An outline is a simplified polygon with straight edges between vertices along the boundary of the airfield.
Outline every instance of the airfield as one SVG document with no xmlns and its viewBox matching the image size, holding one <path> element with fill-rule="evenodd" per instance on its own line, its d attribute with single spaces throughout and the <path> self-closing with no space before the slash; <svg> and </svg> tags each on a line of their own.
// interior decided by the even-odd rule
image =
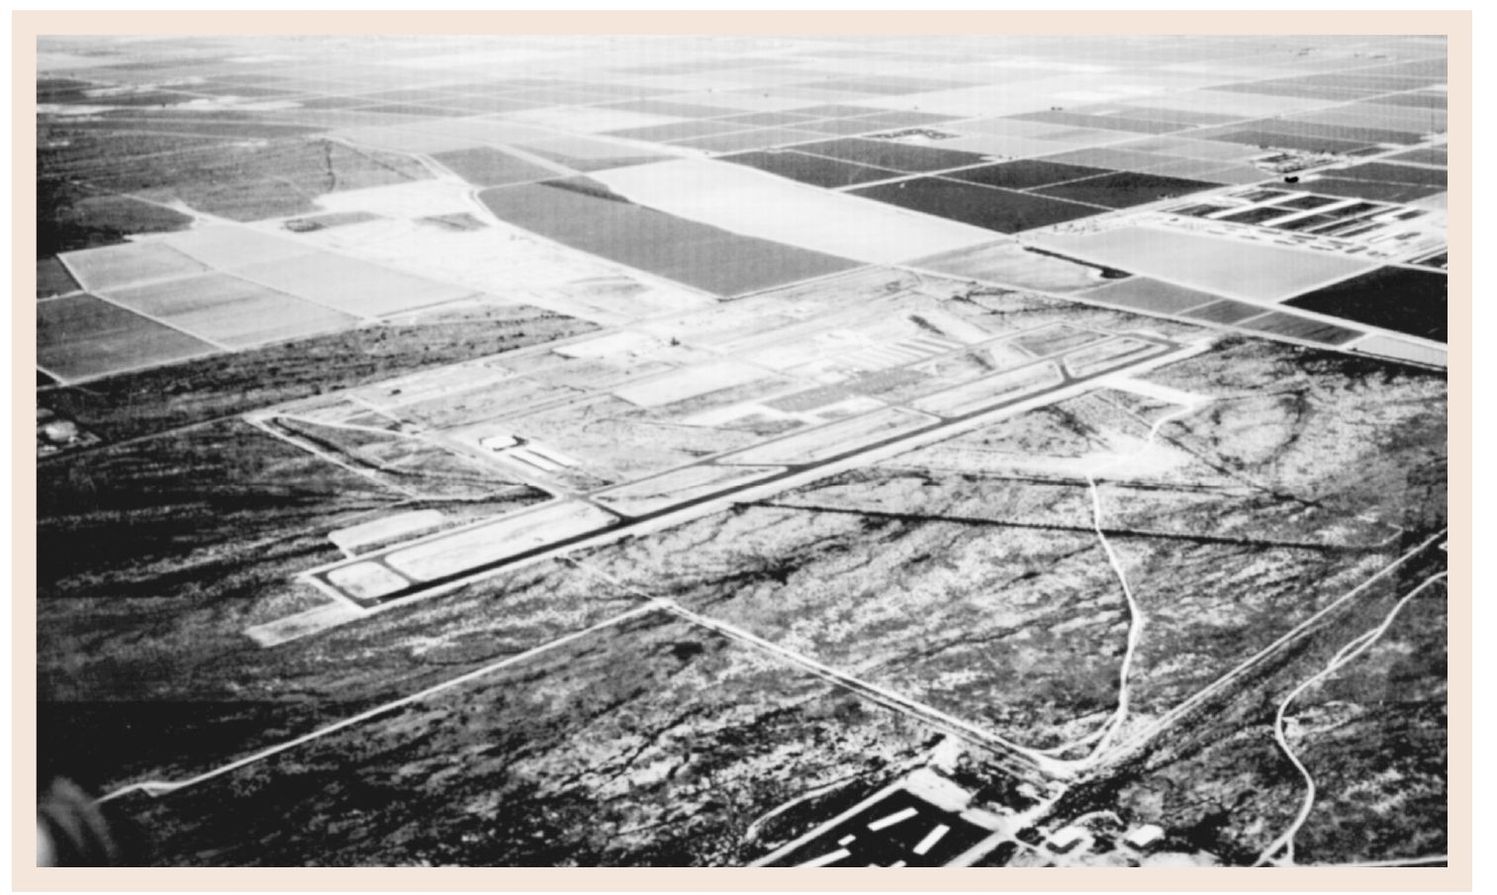
<svg viewBox="0 0 1497 895">
<path fill-rule="evenodd" d="M 42 738 L 86 775 L 150 864 L 851 865 L 855 866 L 1439 863 L 1445 856 L 1446 47 L 1437 38 L 959 38 L 882 40 L 535 37 L 393 40 L 47 38 L 39 51 L 37 377 Z"/>
</svg>

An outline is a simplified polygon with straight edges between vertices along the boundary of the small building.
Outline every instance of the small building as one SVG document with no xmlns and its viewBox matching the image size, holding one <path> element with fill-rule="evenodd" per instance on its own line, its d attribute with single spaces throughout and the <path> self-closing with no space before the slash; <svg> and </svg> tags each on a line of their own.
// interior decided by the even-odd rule
<svg viewBox="0 0 1497 895">
<path fill-rule="evenodd" d="M 65 444 L 71 442 L 79 436 L 79 431 L 77 426 L 73 421 L 57 419 L 46 423 L 40 427 L 42 435 L 49 441 L 55 444 Z"/>
<path fill-rule="evenodd" d="M 1125 845 L 1137 851 L 1144 851 L 1157 844 L 1164 838 L 1164 830 L 1159 826 L 1152 824 L 1144 824 L 1128 832 L 1122 840 Z"/>
<path fill-rule="evenodd" d="M 1089 832 L 1078 826 L 1070 825 L 1050 833 L 1045 842 L 1049 851 L 1055 854 L 1066 854 L 1077 848 L 1082 842 L 1091 838 Z"/>
<path fill-rule="evenodd" d="M 519 441 L 515 436 L 501 433 L 484 437 L 479 440 L 480 447 L 495 452 L 499 452 L 518 445 Z"/>
</svg>

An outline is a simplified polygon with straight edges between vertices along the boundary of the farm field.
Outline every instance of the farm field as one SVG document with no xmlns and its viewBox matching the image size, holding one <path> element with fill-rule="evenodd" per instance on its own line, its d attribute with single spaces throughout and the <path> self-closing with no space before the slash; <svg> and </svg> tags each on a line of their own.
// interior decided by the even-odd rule
<svg viewBox="0 0 1497 895">
<path fill-rule="evenodd" d="M 1217 296 L 1142 277 L 1132 277 L 1115 283 L 1089 290 L 1082 294 L 1087 298 L 1146 311 L 1183 314 L 1191 309 L 1207 305 L 1217 300 Z"/>
<path fill-rule="evenodd" d="M 1001 190 L 937 178 L 921 178 L 852 190 L 854 194 L 901 207 L 923 212 L 1002 233 L 1013 233 L 1093 215 L 1103 210 L 1097 207 L 1013 191 Z"/>
<path fill-rule="evenodd" d="M 851 186 L 866 182 L 897 178 L 902 175 L 899 171 L 831 159 L 786 149 L 774 152 L 750 152 L 723 157 L 723 160 L 760 169 L 793 180 L 821 187 L 832 188 Z"/>
<path fill-rule="evenodd" d="M 446 286 L 388 272 L 360 261 L 309 253 L 214 272 L 164 243 L 143 243 L 117 247 L 130 252 L 119 262 L 74 254 L 67 258 L 84 282 L 104 284 L 95 290 L 108 304 L 89 294 L 69 296 L 38 305 L 39 362 L 71 382 L 177 362 L 212 351 L 239 349 L 353 327 L 379 313 L 388 314 L 471 296 L 473 291 L 461 286 Z"/>
<path fill-rule="evenodd" d="M 1186 195 L 1220 185 L 1208 182 L 1165 176 L 1155 173 L 1141 173 L 1120 172 L 1113 174 L 1073 180 L 1063 184 L 1043 188 L 1039 193 L 1073 201 L 1115 208 L 1123 208 Z"/>
<path fill-rule="evenodd" d="M 1443 275 L 1400 268 L 1383 268 L 1292 299 L 1289 305 L 1371 324 L 1440 342 L 1446 341 L 1446 294 Z"/>
<path fill-rule="evenodd" d="M 992 236 L 982 230 L 957 224 L 936 225 L 926 219 L 759 173 L 750 168 L 705 161 L 686 160 L 623 169 L 595 176 L 614 191 L 636 203 L 728 230 L 870 263 L 889 263 L 991 241 Z"/>
<path fill-rule="evenodd" d="M 239 347 L 315 334 L 319 332 L 344 328 L 357 322 L 356 318 L 319 305 L 314 305 L 249 281 L 216 274 L 167 281 L 157 285 L 111 290 L 110 295 L 113 300 L 135 311 L 222 344 Z"/>
<path fill-rule="evenodd" d="M 38 366 L 58 376 L 70 379 L 89 377 L 147 366 L 164 361 L 181 361 L 213 353 L 216 346 L 176 329 L 135 314 L 90 294 L 83 293 L 50 300 L 37 305 Z"/>
<path fill-rule="evenodd" d="M 1023 189 L 1038 187 L 1086 178 L 1107 173 L 1102 169 L 1048 162 L 1043 160 L 1022 160 L 952 172 L 948 176 L 952 178 L 995 187 L 1014 189 Z"/>
<path fill-rule="evenodd" d="M 745 236 L 636 205 L 602 187 L 563 181 L 485 190 L 481 197 L 488 209 L 500 219 L 577 248 L 707 291 L 727 295 L 758 290 L 858 266 L 856 261 Z"/>
<path fill-rule="evenodd" d="M 1278 301 L 1315 286 L 1369 270 L 1371 266 L 1365 262 L 1315 254 L 1267 245 L 1250 246 L 1186 233 L 1161 233 L 1138 227 L 1123 227 L 1095 232 L 1046 234 L 1037 240 L 1041 246 L 1086 261 L 1114 266 L 1197 290 L 1244 300 Z"/>
<path fill-rule="evenodd" d="M 98 804 L 123 864 L 151 866 L 1292 866 L 1450 863 L 1449 635 L 1466 558 L 1448 516 L 1448 332 L 1467 328 L 1448 295 L 1447 191 L 1467 189 L 1446 113 L 1470 94 L 1447 76 L 1445 38 L 1404 35 L 637 36 L 47 36 L 37 43 L 37 588 L 38 777 L 72 779 Z"/>
<path fill-rule="evenodd" d="M 436 161 L 476 186 L 491 186 L 540 180 L 550 178 L 555 173 L 550 169 L 512 156 L 490 147 L 476 147 L 433 154 Z"/>
</svg>

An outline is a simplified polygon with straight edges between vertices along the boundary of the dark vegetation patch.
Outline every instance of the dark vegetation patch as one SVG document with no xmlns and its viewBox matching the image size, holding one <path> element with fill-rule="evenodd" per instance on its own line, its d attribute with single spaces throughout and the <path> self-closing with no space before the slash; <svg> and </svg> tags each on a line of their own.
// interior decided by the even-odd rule
<svg viewBox="0 0 1497 895">
<path fill-rule="evenodd" d="M 1308 185 L 1319 193 L 1383 202 L 1402 203 L 1411 202 L 1446 191 L 1443 186 L 1434 186 L 1393 183 L 1365 180 L 1355 180 L 1323 175 Z"/>
<path fill-rule="evenodd" d="M 219 150 L 228 142 L 225 138 L 168 132 L 134 132 L 126 130 L 111 131 L 98 122 L 44 121 L 37 128 L 37 159 L 38 175 L 43 177 L 74 178 L 91 181 L 98 176 L 107 176 L 115 168 L 143 164 L 147 157 L 166 158 Z"/>
<path fill-rule="evenodd" d="M 45 102 L 81 105 L 129 108 L 168 107 L 195 99 L 193 95 L 172 91 L 145 90 L 143 91 L 128 91 L 90 96 L 82 93 L 63 99 L 50 99 Z"/>
<path fill-rule="evenodd" d="M 492 186 L 545 179 L 554 176 L 553 171 L 496 149 L 486 146 L 433 154 L 433 158 L 475 186 Z"/>
<path fill-rule="evenodd" d="M 168 134 L 202 138 L 216 138 L 234 141 L 272 140 L 315 137 L 327 128 L 276 121 L 256 113 L 228 110 L 210 112 L 177 110 L 168 107 L 151 109 L 114 109 L 89 118 L 43 119 L 40 123 L 44 126 L 64 128 L 70 132 L 87 132 L 107 135 L 155 135 Z"/>
<path fill-rule="evenodd" d="M 1263 306 L 1225 299 L 1214 303 L 1190 310 L 1184 316 L 1220 324 L 1232 324 L 1258 315 L 1263 312 Z"/>
<path fill-rule="evenodd" d="M 139 436 L 427 368 L 557 339 L 595 329 L 591 323 L 524 306 L 486 306 L 464 312 L 430 313 L 416 322 L 357 329 L 103 379 L 82 388 L 61 388 L 47 392 L 41 402 L 111 441 Z"/>
<path fill-rule="evenodd" d="M 1448 165 L 1448 150 L 1442 146 L 1415 149 L 1385 157 L 1389 161 L 1399 161 L 1444 166 Z"/>
<path fill-rule="evenodd" d="M 1443 93 L 1432 93 L 1413 92 L 1386 95 L 1378 97 L 1370 104 L 1433 109 L 1442 111 L 1446 110 L 1448 101 L 1447 95 Z"/>
<path fill-rule="evenodd" d="M 349 109 L 371 105 L 370 96 L 333 96 L 297 99 L 297 104 L 303 109 Z"/>
<path fill-rule="evenodd" d="M 44 77 L 38 79 L 36 85 L 36 98 L 38 103 L 61 103 L 73 101 L 77 98 L 82 96 L 83 91 L 96 86 L 92 82 L 70 78 L 48 78 Z"/>
<path fill-rule="evenodd" d="M 1288 149 L 1312 152 L 1339 153 L 1344 154 L 1367 147 L 1370 143 L 1303 134 L 1287 134 L 1263 130 L 1244 129 L 1211 135 L 1211 140 L 1238 143 L 1266 149 Z"/>
<path fill-rule="evenodd" d="M 1349 220 L 1363 217 L 1386 210 L 1385 206 L 1370 202 L 1359 202 L 1326 211 L 1324 215 L 1344 220 Z"/>
<path fill-rule="evenodd" d="M 158 599 L 231 583 L 211 580 L 214 572 L 227 572 L 219 557 L 236 556 L 239 563 L 252 563 L 257 553 L 276 552 L 280 547 L 259 542 L 267 537 L 285 539 L 287 524 L 384 501 L 390 496 L 377 485 L 331 467 L 311 454 L 259 432 L 241 420 L 233 419 L 140 442 L 106 448 L 38 469 L 38 600 L 44 602 L 72 599 Z M 335 552 L 312 540 L 293 537 L 294 549 L 335 558 Z M 88 550 L 76 549 L 79 542 L 92 544 Z M 211 549 L 213 558 L 194 553 Z"/>
<path fill-rule="evenodd" d="M 903 176 L 902 172 L 789 151 L 764 151 L 725 156 L 722 160 L 748 166 L 797 181 L 827 188 L 836 188 Z"/>
<path fill-rule="evenodd" d="M 732 295 L 785 284 L 860 265 L 853 261 L 756 238 L 744 236 L 623 201 L 605 191 L 602 196 L 586 177 L 488 189 L 479 198 L 501 219 L 579 249 L 720 295 Z"/>
<path fill-rule="evenodd" d="M 193 219 L 179 212 L 125 196 L 96 193 L 75 183 L 52 178 L 39 178 L 37 182 L 36 254 L 39 260 L 63 252 L 122 243 L 127 235 L 181 230 L 189 227 Z"/>
<path fill-rule="evenodd" d="M 1228 210 L 1231 206 L 1206 204 L 1195 204 L 1193 205 L 1169 209 L 1170 213 L 1180 214 L 1197 217 L 1207 217 L 1216 213 Z"/>
<path fill-rule="evenodd" d="M 1290 231 L 1308 230 L 1331 223 L 1338 219 L 1329 215 L 1310 215 L 1291 220 L 1272 224 L 1275 229 Z"/>
<path fill-rule="evenodd" d="M 619 145 L 619 155 L 588 157 L 568 151 L 565 142 L 556 148 L 541 142 L 518 147 L 531 154 L 557 162 L 573 170 L 582 172 L 606 170 L 619 167 L 638 165 L 673 158 L 662 154 L 653 154 L 646 150 L 631 150 Z"/>
<path fill-rule="evenodd" d="M 1304 84 L 1294 80 L 1272 80 L 1213 86 L 1211 90 L 1274 96 L 1287 96 L 1331 100 L 1353 100 L 1369 96 L 1369 91 L 1330 86 Z"/>
<path fill-rule="evenodd" d="M 1288 300 L 1287 305 L 1442 342 L 1447 340 L 1447 279 L 1445 275 L 1396 267 L 1384 267 Z"/>
<path fill-rule="evenodd" d="M 851 138 L 847 139 L 800 145 L 798 151 L 911 173 L 918 173 L 977 164 L 987 160 L 985 156 L 969 152 L 880 141 Z"/>
<path fill-rule="evenodd" d="M 1258 225 L 1270 220 L 1288 216 L 1294 211 L 1278 206 L 1262 206 L 1222 216 L 1216 219 L 1229 222 L 1248 225 Z"/>
<path fill-rule="evenodd" d="M 55 257 L 39 257 L 36 263 L 36 297 L 40 298 L 69 293 L 80 288 L 63 263 Z"/>
<path fill-rule="evenodd" d="M 1448 269 L 1448 251 L 1443 251 L 1415 260 L 1413 263 L 1423 266 L 1439 269 Z"/>
<path fill-rule="evenodd" d="M 466 117 L 472 113 L 468 110 L 406 104 L 391 104 L 375 106 L 361 107 L 360 112 L 376 114 L 401 115 L 416 118 L 459 117 Z"/>
<path fill-rule="evenodd" d="M 245 98 L 280 98 L 297 95 L 298 91 L 279 88 L 233 83 L 217 83 L 206 85 L 195 84 L 190 88 L 192 93 L 205 94 L 211 96 L 231 96 Z"/>
<path fill-rule="evenodd" d="M 1216 183 L 1135 172 L 1120 171 L 1114 173 L 1046 188 L 1036 191 L 1050 196 L 1114 208 L 1122 208 L 1180 196 L 1220 186 Z"/>
<path fill-rule="evenodd" d="M 1335 72 L 1303 76 L 1300 80 L 1306 83 L 1348 87 L 1380 93 L 1411 90 L 1429 86 L 1445 77 L 1443 66 L 1437 73 L 1432 67 L 1426 70 L 1416 70 L 1411 67 L 1388 66 L 1376 71 L 1348 72 Z"/>
<path fill-rule="evenodd" d="M 135 136 L 114 134 L 104 130 L 79 131 L 62 125 L 39 127 L 39 145 L 64 144 L 38 153 L 39 196 L 58 196 L 39 202 L 39 221 L 66 200 L 72 187 L 58 181 L 85 181 L 94 194 L 127 193 L 165 202 L 180 200 L 192 208 L 243 222 L 316 211 L 313 199 L 325 193 L 378 186 L 429 178 L 428 172 L 414 160 L 395 154 L 353 148 L 326 140 L 300 138 L 209 143 L 190 138 L 182 143 L 155 138 L 137 149 L 141 154 L 120 154 L 119 145 L 131 146 Z"/>
<path fill-rule="evenodd" d="M 989 186 L 1021 190 L 1110 173 L 1106 169 L 1052 162 L 1038 159 L 1026 159 L 996 165 L 953 172 L 944 176 Z"/>
<path fill-rule="evenodd" d="M 470 687 L 168 799 L 131 805 L 157 836 L 152 864 L 173 865 L 353 866 L 368 863 L 441 866 L 744 866 L 760 852 L 743 841 L 750 821 L 812 789 L 852 777 L 874 781 L 936 740 L 927 728 L 783 666 L 769 670 L 747 648 L 707 632 L 646 618 L 478 680 Z M 462 774 L 450 774 L 454 753 L 463 755 Z"/>
<path fill-rule="evenodd" d="M 1276 207 L 1300 210 L 1311 210 L 1341 201 L 1340 199 L 1331 197 L 1312 195 L 1302 195 L 1285 201 L 1276 203 Z"/>
<path fill-rule="evenodd" d="M 1274 311 L 1239 324 L 1242 328 L 1314 342 L 1333 345 L 1344 344 L 1366 333 L 1355 330 L 1292 314 Z"/>
<path fill-rule="evenodd" d="M 940 178 L 927 177 L 859 189 L 851 191 L 875 200 L 1004 233 L 1013 233 L 1097 214 L 1101 210 L 1092 207 L 1030 194 L 961 183 Z"/>
<path fill-rule="evenodd" d="M 1358 180 L 1366 180 L 1390 183 L 1446 187 L 1447 183 L 1447 175 L 1444 169 L 1380 162 L 1370 162 L 1333 172 L 1336 177 Z"/>
</svg>

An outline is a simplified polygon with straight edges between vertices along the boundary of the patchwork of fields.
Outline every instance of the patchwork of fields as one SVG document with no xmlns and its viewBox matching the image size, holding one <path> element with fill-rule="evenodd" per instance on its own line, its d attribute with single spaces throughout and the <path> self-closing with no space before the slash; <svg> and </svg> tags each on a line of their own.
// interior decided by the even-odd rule
<svg viewBox="0 0 1497 895">
<path fill-rule="evenodd" d="M 737 38 L 577 36 L 358 38 L 44 38 L 38 49 L 37 347 L 40 743 L 60 766 L 75 763 L 150 864 L 1058 865 L 1415 862 L 1445 858 L 1443 628 L 1446 510 L 1447 189 L 1447 48 L 1437 36 Z M 1300 776 L 1296 748 L 1338 792 L 1316 804 L 1296 857 Z M 1393 733 L 1374 733 L 1393 691 L 1409 694 Z M 1301 692 L 1325 668 L 1334 700 Z M 1353 644 L 1370 650 L 1366 667 L 1338 665 Z"/>
<path fill-rule="evenodd" d="M 868 263 L 891 263 L 1032 233 L 1043 247 L 1049 231 L 1098 219 L 1128 227 L 1131 209 L 1159 211 L 1168 199 L 1197 195 L 1189 213 L 1212 229 L 1191 242 L 1147 232 L 1148 247 L 1127 236 L 1071 245 L 1077 258 L 1233 299 L 1278 299 L 1372 269 L 1319 258 L 1305 248 L 1347 252 L 1440 269 L 1444 215 L 1433 207 L 1445 184 L 1443 60 L 1392 55 L 1325 68 L 1337 51 L 1312 64 L 1268 50 L 1261 71 L 1191 58 L 1109 67 L 1106 80 L 1055 57 L 1057 48 L 1040 41 L 1017 57 L 997 62 L 973 48 L 938 58 L 764 53 L 665 74 L 621 48 L 588 64 L 586 75 L 487 75 L 487 63 L 399 57 L 382 64 L 302 60 L 270 75 L 227 57 L 147 67 L 96 65 L 69 78 L 65 64 L 40 84 L 41 126 L 71 145 L 45 158 L 57 170 L 85 171 L 91 160 L 80 148 L 108 134 L 157 146 L 109 177 L 145 200 L 169 195 L 182 174 L 159 169 L 160 148 L 175 138 L 204 170 L 234 170 L 210 159 L 236 137 L 323 143 L 344 170 L 317 186 L 314 154 L 289 157 L 297 212 L 369 186 L 444 176 L 490 190 L 466 208 L 587 253 L 715 295 L 751 292 Z M 60 307 L 46 314 L 40 366 L 53 378 L 76 381 L 195 356 L 205 343 L 222 351 L 311 335 L 485 290 L 403 279 L 399 267 L 373 269 L 288 244 L 275 265 L 253 262 L 265 248 L 230 232 L 233 265 L 177 255 L 173 237 L 64 254 L 65 271 L 46 258 L 49 295 L 76 286 L 144 320 L 107 313 L 141 334 L 138 351 L 104 349 Z M 1337 333 L 1313 342 L 1404 357 L 1431 357 L 1440 328 L 1426 299 L 1401 299 L 1408 308 L 1361 313 L 1340 303 L 1290 303 L 1275 313 L 1292 324 L 1241 328 L 1266 337 Z M 1310 171 L 1299 179 L 1317 200 L 1343 199 L 1339 206 L 1291 217 L 1221 199 L 1231 186 L 1278 180 L 1279 155 Z M 265 181 L 222 184 L 212 194 L 176 191 L 207 213 L 233 202 L 235 221 L 289 219 L 274 201 L 247 213 L 238 194 L 266 188 Z M 721 166 L 680 165 L 703 156 L 772 174 L 759 189 Z M 1265 226 L 1296 238 L 1247 248 L 1232 230 Z M 222 225 L 200 216 L 191 228 L 222 240 Z M 1186 254 L 1199 272 L 1159 270 Z M 173 277 L 119 296 L 108 288 Z M 333 206 L 355 215 L 381 214 L 355 202 Z M 313 228 L 347 224 L 302 214 Z M 213 270 L 232 277 L 188 280 Z M 1161 61 L 1179 52 L 1156 44 Z"/>
</svg>

